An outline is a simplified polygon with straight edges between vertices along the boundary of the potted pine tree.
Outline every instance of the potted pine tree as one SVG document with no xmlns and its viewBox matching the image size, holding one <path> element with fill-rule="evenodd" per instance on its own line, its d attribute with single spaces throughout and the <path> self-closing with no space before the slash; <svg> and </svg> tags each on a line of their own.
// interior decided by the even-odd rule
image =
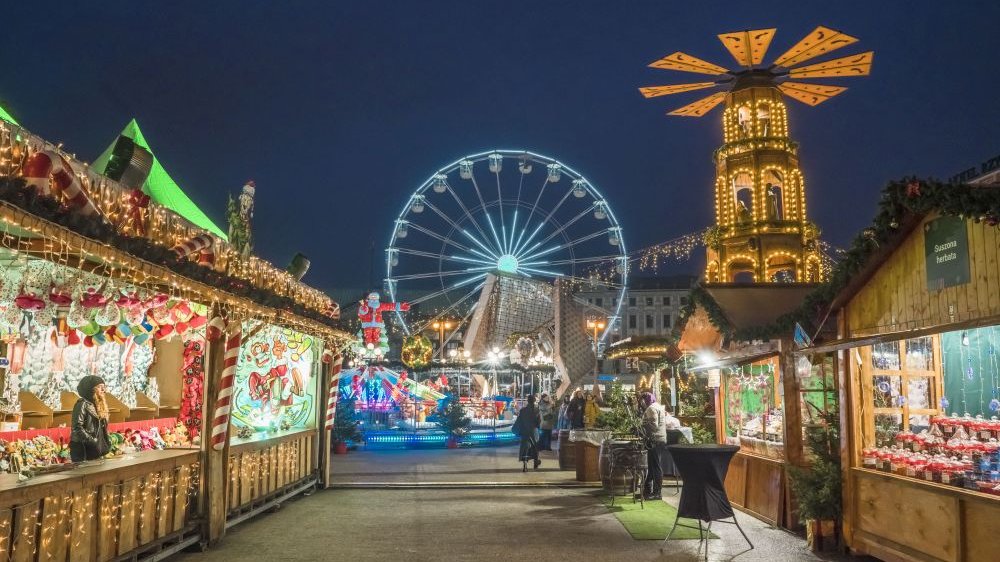
<svg viewBox="0 0 1000 562">
<path fill-rule="evenodd" d="M 448 434 L 447 448 L 458 448 L 461 437 L 467 432 L 471 424 L 471 419 L 467 416 L 465 408 L 461 403 L 458 397 L 450 396 L 445 405 L 438 413 L 438 417 L 437 422 L 438 426 Z"/>
<path fill-rule="evenodd" d="M 347 441 L 360 441 L 363 437 L 358 427 L 358 421 L 355 414 L 355 402 L 353 398 L 343 398 L 337 405 L 333 426 L 331 430 L 331 436 L 334 448 L 334 454 L 347 454 Z"/>
<path fill-rule="evenodd" d="M 842 502 L 839 423 L 839 412 L 820 412 L 821 423 L 806 428 L 806 447 L 812 464 L 808 468 L 789 466 L 791 485 L 797 501 L 799 519 L 806 527 L 808 544 L 814 550 L 823 550 L 828 537 L 835 546 L 839 545 Z"/>
</svg>

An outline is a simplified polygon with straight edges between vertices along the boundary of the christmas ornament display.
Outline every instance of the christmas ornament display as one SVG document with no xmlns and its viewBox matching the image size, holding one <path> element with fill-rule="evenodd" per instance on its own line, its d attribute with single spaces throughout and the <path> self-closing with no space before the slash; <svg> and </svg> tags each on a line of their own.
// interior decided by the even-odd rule
<svg viewBox="0 0 1000 562">
<path fill-rule="evenodd" d="M 24 165 L 22 173 L 28 184 L 35 188 L 42 195 L 62 196 L 70 207 L 76 209 L 85 216 L 96 216 L 100 214 L 98 210 L 84 189 L 68 161 L 56 152 L 48 150 L 42 150 L 32 154 Z"/>
</svg>

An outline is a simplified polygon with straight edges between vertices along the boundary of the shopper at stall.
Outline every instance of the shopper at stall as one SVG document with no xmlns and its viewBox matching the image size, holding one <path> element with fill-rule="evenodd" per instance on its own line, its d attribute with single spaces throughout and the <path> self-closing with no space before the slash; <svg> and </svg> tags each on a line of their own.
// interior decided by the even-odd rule
<svg viewBox="0 0 1000 562">
<path fill-rule="evenodd" d="M 110 441 L 108 431 L 109 410 L 105 397 L 105 382 L 101 377 L 89 375 L 82 378 L 77 388 L 80 398 L 74 406 L 72 414 L 72 425 L 70 441 L 70 448 L 71 460 L 75 462 L 98 459 L 102 457 L 110 451 Z"/>
<path fill-rule="evenodd" d="M 512 426 L 512 431 L 520 437 L 519 459 L 524 465 L 524 470 L 527 470 L 527 460 L 533 460 L 533 468 L 537 469 L 541 463 L 538 457 L 538 450 L 537 431 L 541 424 L 541 416 L 538 408 L 535 403 L 535 395 L 529 395 L 525 406 L 521 408 Z"/>
<path fill-rule="evenodd" d="M 661 499 L 662 475 L 660 456 L 666 449 L 667 437 L 667 414 L 664 407 L 657 402 L 655 396 L 649 392 L 644 392 L 640 397 L 640 406 L 644 408 L 642 415 L 641 427 L 647 450 L 647 458 L 648 468 L 643 490 L 643 498 L 648 499 Z"/>
<path fill-rule="evenodd" d="M 564 395 L 559 407 L 556 429 L 560 430 L 569 429 L 571 428 L 568 413 L 570 402 L 570 394 Z"/>
<path fill-rule="evenodd" d="M 584 412 L 586 401 L 582 390 L 578 389 L 574 393 L 573 397 L 568 405 L 567 416 L 570 425 L 570 429 L 584 429 Z"/>
<path fill-rule="evenodd" d="M 601 412 L 598 403 L 597 396 L 591 392 L 587 392 L 586 396 L 586 400 L 584 408 L 584 427 L 588 429 L 595 427 L 597 423 L 597 419 Z"/>
<path fill-rule="evenodd" d="M 556 410 L 548 394 L 542 394 L 538 406 L 541 419 L 539 444 L 538 445 L 540 451 L 551 451 L 552 434 L 556 419 Z"/>
</svg>

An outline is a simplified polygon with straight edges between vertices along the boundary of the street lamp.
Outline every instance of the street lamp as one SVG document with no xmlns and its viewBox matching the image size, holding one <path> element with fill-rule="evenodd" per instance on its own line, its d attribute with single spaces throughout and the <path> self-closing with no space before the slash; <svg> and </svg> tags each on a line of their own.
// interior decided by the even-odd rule
<svg viewBox="0 0 1000 562">
<path fill-rule="evenodd" d="M 439 332 L 439 349 L 441 362 L 444 363 L 444 331 L 452 328 L 452 323 L 449 321 L 436 321 L 432 323 L 432 327 Z"/>
<path fill-rule="evenodd" d="M 599 398 L 600 396 L 600 390 L 598 384 L 598 373 L 599 335 L 599 330 L 604 330 L 606 326 L 606 322 L 602 319 L 587 319 L 587 328 L 593 330 L 594 349 L 595 355 L 594 378 L 594 388 L 595 396 Z"/>
</svg>

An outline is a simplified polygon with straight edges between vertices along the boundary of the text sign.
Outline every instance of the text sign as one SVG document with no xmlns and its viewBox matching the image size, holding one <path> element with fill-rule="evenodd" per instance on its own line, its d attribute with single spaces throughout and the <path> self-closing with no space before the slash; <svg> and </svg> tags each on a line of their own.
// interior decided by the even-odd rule
<svg viewBox="0 0 1000 562">
<path fill-rule="evenodd" d="M 925 254 L 928 290 L 933 291 L 968 283 L 970 279 L 969 253 L 966 220 L 955 217 L 942 217 L 924 224 Z"/>
</svg>

